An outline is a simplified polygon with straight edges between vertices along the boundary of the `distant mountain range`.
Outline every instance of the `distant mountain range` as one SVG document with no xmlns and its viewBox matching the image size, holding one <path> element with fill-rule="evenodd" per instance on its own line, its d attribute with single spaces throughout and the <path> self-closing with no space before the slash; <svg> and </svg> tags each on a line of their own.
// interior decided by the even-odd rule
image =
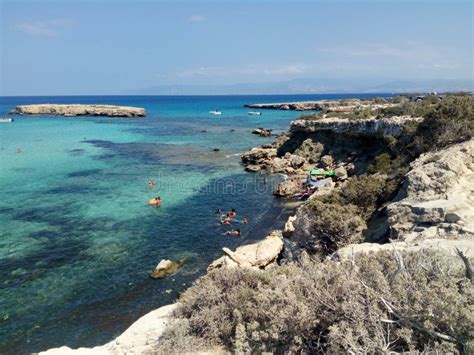
<svg viewBox="0 0 474 355">
<path fill-rule="evenodd" d="M 354 83 L 348 84 L 346 79 L 326 79 L 322 80 L 314 79 L 295 79 L 290 81 L 280 82 L 258 83 L 222 84 L 208 85 L 200 84 L 192 85 L 179 84 L 175 85 L 159 85 L 129 92 L 126 94 L 149 95 L 233 95 L 246 94 L 250 95 L 273 94 L 312 94 L 335 93 L 361 93 L 394 92 L 398 93 L 403 92 L 420 92 L 435 91 L 439 92 L 450 91 L 474 91 L 474 81 L 470 80 L 434 80 L 412 81 L 406 80 L 386 82 L 382 84 L 378 84 L 367 82 Z"/>
</svg>

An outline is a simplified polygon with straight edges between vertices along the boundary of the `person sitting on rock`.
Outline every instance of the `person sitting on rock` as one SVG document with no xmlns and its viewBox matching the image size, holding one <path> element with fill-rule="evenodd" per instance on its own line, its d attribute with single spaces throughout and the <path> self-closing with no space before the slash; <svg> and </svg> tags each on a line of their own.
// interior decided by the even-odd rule
<svg viewBox="0 0 474 355">
<path fill-rule="evenodd" d="M 236 229 L 234 230 L 227 231 L 223 234 L 226 235 L 233 235 L 240 236 L 241 234 L 241 233 L 240 229 Z"/>
</svg>

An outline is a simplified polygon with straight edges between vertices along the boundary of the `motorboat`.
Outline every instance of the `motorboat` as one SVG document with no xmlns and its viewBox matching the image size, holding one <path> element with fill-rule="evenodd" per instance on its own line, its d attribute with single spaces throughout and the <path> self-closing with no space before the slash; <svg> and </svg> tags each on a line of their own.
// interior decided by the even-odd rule
<svg viewBox="0 0 474 355">
<path fill-rule="evenodd" d="M 257 111 L 250 111 L 249 110 L 248 115 L 261 115 L 261 112 Z"/>
<path fill-rule="evenodd" d="M 0 118 L 0 123 L 10 123 L 14 121 L 14 119 L 12 118 Z"/>
<path fill-rule="evenodd" d="M 209 114 L 216 115 L 222 115 L 222 111 L 218 110 L 212 110 L 214 111 L 209 111 Z"/>
</svg>

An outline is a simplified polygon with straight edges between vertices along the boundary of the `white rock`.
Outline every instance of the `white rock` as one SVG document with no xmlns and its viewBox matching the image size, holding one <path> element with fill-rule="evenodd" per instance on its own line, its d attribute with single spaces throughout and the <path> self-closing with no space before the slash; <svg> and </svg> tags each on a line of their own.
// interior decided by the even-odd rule
<svg viewBox="0 0 474 355">
<path fill-rule="evenodd" d="M 91 348 L 83 348 L 73 349 L 66 347 L 55 348 L 39 353 L 41 355 L 104 355 L 127 354 L 149 354 L 154 353 L 159 338 L 166 328 L 172 313 L 178 304 L 164 306 L 146 314 L 131 325 L 127 330 L 114 340 L 102 346 Z"/>
</svg>

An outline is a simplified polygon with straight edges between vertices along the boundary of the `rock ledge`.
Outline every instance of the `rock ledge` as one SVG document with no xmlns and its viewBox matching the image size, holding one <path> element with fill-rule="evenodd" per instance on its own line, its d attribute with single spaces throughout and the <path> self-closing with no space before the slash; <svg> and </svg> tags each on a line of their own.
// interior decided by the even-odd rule
<svg viewBox="0 0 474 355">
<path fill-rule="evenodd" d="M 36 104 L 34 105 L 20 105 L 9 112 L 10 114 L 29 115 L 47 115 L 70 116 L 96 116 L 119 117 L 145 117 L 145 111 L 143 108 L 124 106 L 102 105 L 92 105 L 70 104 Z"/>
</svg>

